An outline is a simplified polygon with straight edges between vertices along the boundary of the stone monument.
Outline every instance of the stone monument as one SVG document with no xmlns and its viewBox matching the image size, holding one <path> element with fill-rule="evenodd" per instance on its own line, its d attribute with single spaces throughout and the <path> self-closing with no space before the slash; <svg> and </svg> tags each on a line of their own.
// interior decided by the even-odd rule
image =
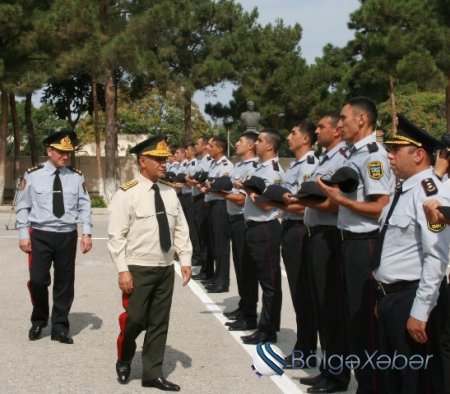
<svg viewBox="0 0 450 394">
<path fill-rule="evenodd" d="M 240 115 L 240 119 L 244 124 L 246 128 L 246 132 L 253 131 L 251 132 L 256 132 L 258 131 L 259 123 L 261 116 L 259 112 L 253 110 L 255 105 L 253 101 L 249 100 L 247 102 L 247 108 L 248 110 L 244 112 Z"/>
</svg>

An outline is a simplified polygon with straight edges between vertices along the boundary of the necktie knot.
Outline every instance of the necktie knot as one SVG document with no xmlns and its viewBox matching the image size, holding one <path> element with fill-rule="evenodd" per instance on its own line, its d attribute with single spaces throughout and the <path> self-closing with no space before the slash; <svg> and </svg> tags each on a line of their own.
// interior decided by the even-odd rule
<svg viewBox="0 0 450 394">
<path fill-rule="evenodd" d="M 154 183 L 152 187 L 152 189 L 159 192 L 160 189 L 159 188 L 158 184 Z"/>
</svg>

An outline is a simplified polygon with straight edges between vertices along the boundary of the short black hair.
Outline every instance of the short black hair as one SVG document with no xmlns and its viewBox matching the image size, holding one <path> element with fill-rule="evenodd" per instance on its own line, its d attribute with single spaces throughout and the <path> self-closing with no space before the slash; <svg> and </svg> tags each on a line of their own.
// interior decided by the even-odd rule
<svg viewBox="0 0 450 394">
<path fill-rule="evenodd" d="M 281 136 L 279 132 L 276 129 L 272 128 L 264 128 L 260 130 L 260 133 L 264 133 L 267 134 L 268 140 L 268 142 L 272 144 L 275 153 L 278 153 L 278 151 L 281 141 Z"/>
<path fill-rule="evenodd" d="M 223 152 L 226 152 L 228 143 L 226 139 L 222 137 L 218 136 L 212 138 L 212 141 L 215 142 L 218 147 L 222 149 Z"/>
<path fill-rule="evenodd" d="M 311 146 L 316 142 L 316 137 L 317 139 L 315 132 L 316 127 L 315 126 L 312 122 L 306 119 L 302 120 L 300 120 L 294 123 L 293 128 L 295 127 L 299 128 L 302 134 L 306 134 L 309 138 Z"/>
<path fill-rule="evenodd" d="M 248 131 L 250 132 L 245 132 L 240 136 L 243 137 L 244 137 L 254 143 L 257 141 L 258 135 L 256 132 Z"/>
<path fill-rule="evenodd" d="M 340 113 L 337 111 L 327 111 L 323 113 L 322 112 L 320 119 L 328 117 L 331 118 L 331 122 L 333 127 L 336 127 L 340 119 Z"/>
<path fill-rule="evenodd" d="M 378 114 L 377 108 L 374 102 L 370 98 L 363 96 L 353 97 L 348 99 L 344 102 L 344 106 L 349 104 L 351 107 L 355 107 L 359 109 L 364 112 L 367 116 L 369 121 L 369 125 L 373 127 L 376 125 Z"/>
</svg>

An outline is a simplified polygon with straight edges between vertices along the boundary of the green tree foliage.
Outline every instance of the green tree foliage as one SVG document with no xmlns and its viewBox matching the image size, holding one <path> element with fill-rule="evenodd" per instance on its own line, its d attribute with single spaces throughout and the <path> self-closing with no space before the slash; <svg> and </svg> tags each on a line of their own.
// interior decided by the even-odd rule
<svg viewBox="0 0 450 394">
<path fill-rule="evenodd" d="M 426 92 L 418 92 L 406 95 L 402 94 L 396 96 L 396 102 L 397 112 L 403 113 L 415 123 L 435 136 L 440 138 L 446 129 L 444 98 L 444 93 Z M 378 120 L 379 126 L 387 135 L 391 135 L 392 113 L 390 101 L 385 101 L 378 106 L 379 110 L 379 118 Z"/>
<path fill-rule="evenodd" d="M 348 79 L 349 95 L 367 95 L 378 101 L 385 100 L 389 93 L 389 76 L 395 77 L 398 92 L 410 93 L 416 91 L 437 91 L 443 88 L 443 73 L 437 66 L 434 56 L 442 50 L 442 27 L 437 18 L 435 6 L 435 1 L 411 0 L 363 0 L 360 8 L 351 15 L 351 21 L 348 26 L 355 31 L 355 38 L 346 45 L 351 54 L 350 63 L 351 67 Z"/>
</svg>

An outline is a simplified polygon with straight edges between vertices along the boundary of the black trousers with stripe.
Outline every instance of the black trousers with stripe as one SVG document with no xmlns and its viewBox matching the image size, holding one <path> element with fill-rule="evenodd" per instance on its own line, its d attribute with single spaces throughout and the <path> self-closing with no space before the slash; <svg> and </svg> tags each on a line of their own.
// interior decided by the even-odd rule
<svg viewBox="0 0 450 394">
<path fill-rule="evenodd" d="M 289 285 L 292 300 L 296 316 L 297 334 L 297 338 L 294 350 L 302 351 L 305 356 L 316 353 L 317 343 L 317 328 L 313 308 L 311 276 L 308 267 L 310 263 L 307 258 L 308 238 L 305 226 L 301 220 L 290 220 L 282 222 L 282 231 L 281 250 Z"/>
<path fill-rule="evenodd" d="M 249 321 L 256 321 L 256 307 L 258 299 L 258 282 L 255 271 L 254 265 L 251 261 L 246 243 L 246 234 L 247 228 L 243 214 L 239 215 L 230 215 L 232 249 L 234 265 L 236 276 L 238 291 L 240 297 L 239 304 L 239 308 L 242 314 L 243 319 Z"/>
<path fill-rule="evenodd" d="M 217 286 L 229 287 L 230 275 L 230 242 L 231 238 L 230 231 L 230 222 L 226 207 L 226 203 L 225 200 L 208 201 L 211 237 L 212 237 L 212 247 L 214 258 L 216 264 L 214 273 L 215 277 L 214 284 Z"/>
<path fill-rule="evenodd" d="M 249 253 L 255 267 L 256 276 L 262 288 L 262 308 L 258 328 L 261 331 L 269 334 L 273 334 L 280 329 L 280 324 L 282 297 L 280 259 L 281 225 L 277 219 L 266 222 L 247 222 L 246 240 Z"/>
<path fill-rule="evenodd" d="M 367 360 L 367 353 L 371 354 L 379 348 L 379 342 L 376 317 L 374 312 L 376 303 L 376 285 L 372 275 L 370 264 L 372 253 L 377 238 L 369 238 L 367 239 L 347 239 L 342 242 L 342 255 L 344 270 L 344 276 L 347 312 L 348 316 L 348 336 L 350 352 L 363 360 Z M 358 383 L 358 393 L 376 393 L 383 392 L 383 384 L 379 370 L 371 368 L 368 364 L 363 368 L 355 368 L 355 376 Z"/>
<path fill-rule="evenodd" d="M 29 270 L 30 278 L 27 285 L 29 290 L 33 306 L 31 321 L 33 325 L 41 325 L 46 326 L 49 318 L 49 299 L 48 288 L 51 283 L 51 279 L 50 270 L 53 262 L 54 273 L 53 294 L 53 303 L 51 319 L 52 327 L 52 331 L 68 334 L 69 330 L 69 321 L 68 317 L 74 297 L 74 276 L 77 239 L 77 230 L 68 233 L 41 231 L 43 230 L 30 229 L 30 237 L 32 245 L 32 251 L 29 257 Z"/>
<path fill-rule="evenodd" d="M 314 309 L 316 316 L 322 352 L 326 350 L 327 358 L 348 355 L 347 324 L 344 297 L 345 299 L 342 261 L 340 253 L 341 247 L 341 234 L 339 229 L 328 226 L 328 230 L 312 233 L 309 238 L 308 258 L 312 281 Z M 320 365 L 321 373 L 329 379 L 337 380 L 345 384 L 350 382 L 350 370 L 344 367 L 342 371 L 331 369 L 329 365 Z"/>
<path fill-rule="evenodd" d="M 428 341 L 424 344 L 417 343 L 411 337 L 406 328 L 407 322 L 416 293 L 416 288 L 402 290 L 385 296 L 380 295 L 378 306 L 380 337 L 380 349 L 381 353 L 389 355 L 392 359 L 395 353 L 404 356 L 409 360 L 413 356 L 417 362 L 419 356 L 424 360 L 429 360 L 420 368 L 390 368 L 383 372 L 385 376 L 387 393 L 397 394 L 444 393 L 444 374 L 441 345 L 442 335 L 445 325 L 445 320 L 448 308 L 448 299 L 445 280 L 441 286 L 440 293 L 437 304 L 431 313 L 426 326 Z M 402 366 L 403 362 L 399 360 L 398 365 Z"/>
<path fill-rule="evenodd" d="M 142 349 L 142 360 L 143 368 L 142 377 L 143 381 L 154 379 L 163 376 L 162 367 L 167 337 L 174 284 L 174 265 L 166 267 L 128 266 L 133 279 L 133 292 L 129 295 L 123 294 L 122 299 L 125 312 L 120 315 L 119 322 L 121 331 L 117 340 L 118 360 L 125 363 L 130 363 L 134 356 L 136 348 L 136 339 L 141 332 L 145 331 L 144 341 Z"/>
</svg>

